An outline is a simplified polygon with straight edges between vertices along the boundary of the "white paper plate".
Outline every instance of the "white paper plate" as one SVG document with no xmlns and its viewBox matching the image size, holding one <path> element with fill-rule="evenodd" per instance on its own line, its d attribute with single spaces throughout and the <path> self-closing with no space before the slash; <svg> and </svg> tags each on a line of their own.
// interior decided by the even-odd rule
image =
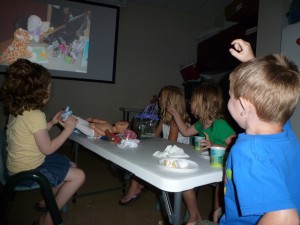
<svg viewBox="0 0 300 225">
<path fill-rule="evenodd" d="M 209 152 L 208 151 L 204 151 L 200 153 L 201 156 L 206 159 L 210 159 Z"/>
<path fill-rule="evenodd" d="M 190 160 L 185 159 L 181 159 L 169 158 L 167 159 L 174 160 L 183 160 L 187 162 L 187 166 L 183 168 L 178 167 L 176 168 L 168 166 L 166 166 L 164 162 L 165 162 L 166 158 L 162 159 L 161 158 L 158 162 L 159 165 L 164 168 L 167 169 L 178 172 L 183 171 L 190 171 L 195 170 L 199 168 L 198 164 Z"/>
</svg>

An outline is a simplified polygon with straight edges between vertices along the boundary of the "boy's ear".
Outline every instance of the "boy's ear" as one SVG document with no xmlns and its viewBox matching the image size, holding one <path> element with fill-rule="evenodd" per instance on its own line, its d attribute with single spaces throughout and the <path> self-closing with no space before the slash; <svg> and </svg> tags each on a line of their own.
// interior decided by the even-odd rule
<svg viewBox="0 0 300 225">
<path fill-rule="evenodd" d="M 251 109 L 255 109 L 252 103 L 250 102 L 246 99 L 242 97 L 240 97 L 240 99 L 241 103 L 244 108 L 245 112 L 248 113 L 251 111 L 253 110 Z"/>
</svg>

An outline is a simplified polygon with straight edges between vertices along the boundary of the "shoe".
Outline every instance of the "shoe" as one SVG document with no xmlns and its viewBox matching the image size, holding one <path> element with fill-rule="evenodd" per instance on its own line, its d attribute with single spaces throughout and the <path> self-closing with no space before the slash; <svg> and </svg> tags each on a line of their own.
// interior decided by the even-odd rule
<svg viewBox="0 0 300 225">
<path fill-rule="evenodd" d="M 140 193 L 136 195 L 126 196 L 123 197 L 119 202 L 119 204 L 124 206 L 127 205 L 128 205 L 136 201 L 141 197 L 142 197 L 142 196 L 146 190 L 147 189 L 143 188 Z M 123 199 L 125 198 L 128 200 L 124 202 L 122 202 L 122 199 Z"/>
<path fill-rule="evenodd" d="M 35 209 L 36 210 L 40 212 L 44 212 L 44 213 L 48 211 L 47 207 L 42 207 L 38 204 L 40 203 L 35 203 L 34 207 Z"/>
</svg>

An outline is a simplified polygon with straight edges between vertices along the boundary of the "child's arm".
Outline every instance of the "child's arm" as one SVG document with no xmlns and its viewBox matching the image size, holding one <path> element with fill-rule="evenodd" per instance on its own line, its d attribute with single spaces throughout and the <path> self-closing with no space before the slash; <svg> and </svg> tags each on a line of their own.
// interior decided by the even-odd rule
<svg viewBox="0 0 300 225">
<path fill-rule="evenodd" d="M 285 209 L 287 210 L 282 210 L 271 212 L 264 214 L 260 220 L 259 219 L 258 225 L 271 225 L 269 224 L 276 225 L 299 225 L 299 217 L 297 211 L 293 209 Z"/>
<path fill-rule="evenodd" d="M 48 155 L 54 152 L 63 144 L 73 131 L 77 123 L 77 121 L 74 116 L 69 116 L 67 120 L 61 125 L 64 126 L 64 130 L 55 138 L 52 141 L 50 137 L 47 129 L 41 130 L 37 131 L 39 132 L 34 133 L 34 137 L 37 145 L 39 149 L 43 154 Z"/>
<path fill-rule="evenodd" d="M 161 135 L 163 127 L 163 122 L 161 119 L 156 127 L 155 132 L 154 133 L 155 137 L 161 137 Z"/>
<path fill-rule="evenodd" d="M 189 126 L 186 124 L 184 122 L 181 118 L 179 114 L 176 110 L 172 104 L 170 104 L 167 109 L 167 110 L 173 117 L 181 134 L 184 136 L 192 136 L 198 133 L 194 126 Z"/>
<path fill-rule="evenodd" d="M 230 48 L 229 50 L 231 54 L 231 55 L 238 59 L 239 61 L 244 62 L 248 61 L 255 58 L 254 54 L 251 47 L 250 43 L 247 42 L 241 39 L 237 39 L 233 41 L 232 41 L 231 45 L 233 45 L 233 48 Z"/>
<path fill-rule="evenodd" d="M 170 130 L 168 138 L 168 140 L 173 141 L 177 141 L 179 132 L 176 122 L 173 120 L 172 119 L 170 126 Z"/>
</svg>

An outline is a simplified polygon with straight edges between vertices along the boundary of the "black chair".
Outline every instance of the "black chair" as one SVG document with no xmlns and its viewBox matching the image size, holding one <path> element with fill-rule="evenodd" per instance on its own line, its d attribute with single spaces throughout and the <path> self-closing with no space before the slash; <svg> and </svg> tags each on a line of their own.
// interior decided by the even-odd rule
<svg viewBox="0 0 300 225">
<path fill-rule="evenodd" d="M 5 166 L 7 153 L 6 150 L 7 145 L 6 140 L 6 135 L 4 130 L 0 130 L 0 182 L 3 187 L 2 191 L 0 195 L 0 225 L 6 225 L 6 218 L 9 212 L 10 205 L 14 199 L 16 192 L 21 191 L 27 191 L 36 189 L 40 189 L 43 198 L 52 218 L 54 225 L 63 225 L 63 221 L 58 208 L 49 182 L 44 175 L 36 171 L 31 170 L 29 171 L 24 171 L 9 177 L 7 175 L 6 164 Z M 32 186 L 26 186 L 20 185 L 21 181 L 30 180 L 35 181 Z"/>
</svg>

